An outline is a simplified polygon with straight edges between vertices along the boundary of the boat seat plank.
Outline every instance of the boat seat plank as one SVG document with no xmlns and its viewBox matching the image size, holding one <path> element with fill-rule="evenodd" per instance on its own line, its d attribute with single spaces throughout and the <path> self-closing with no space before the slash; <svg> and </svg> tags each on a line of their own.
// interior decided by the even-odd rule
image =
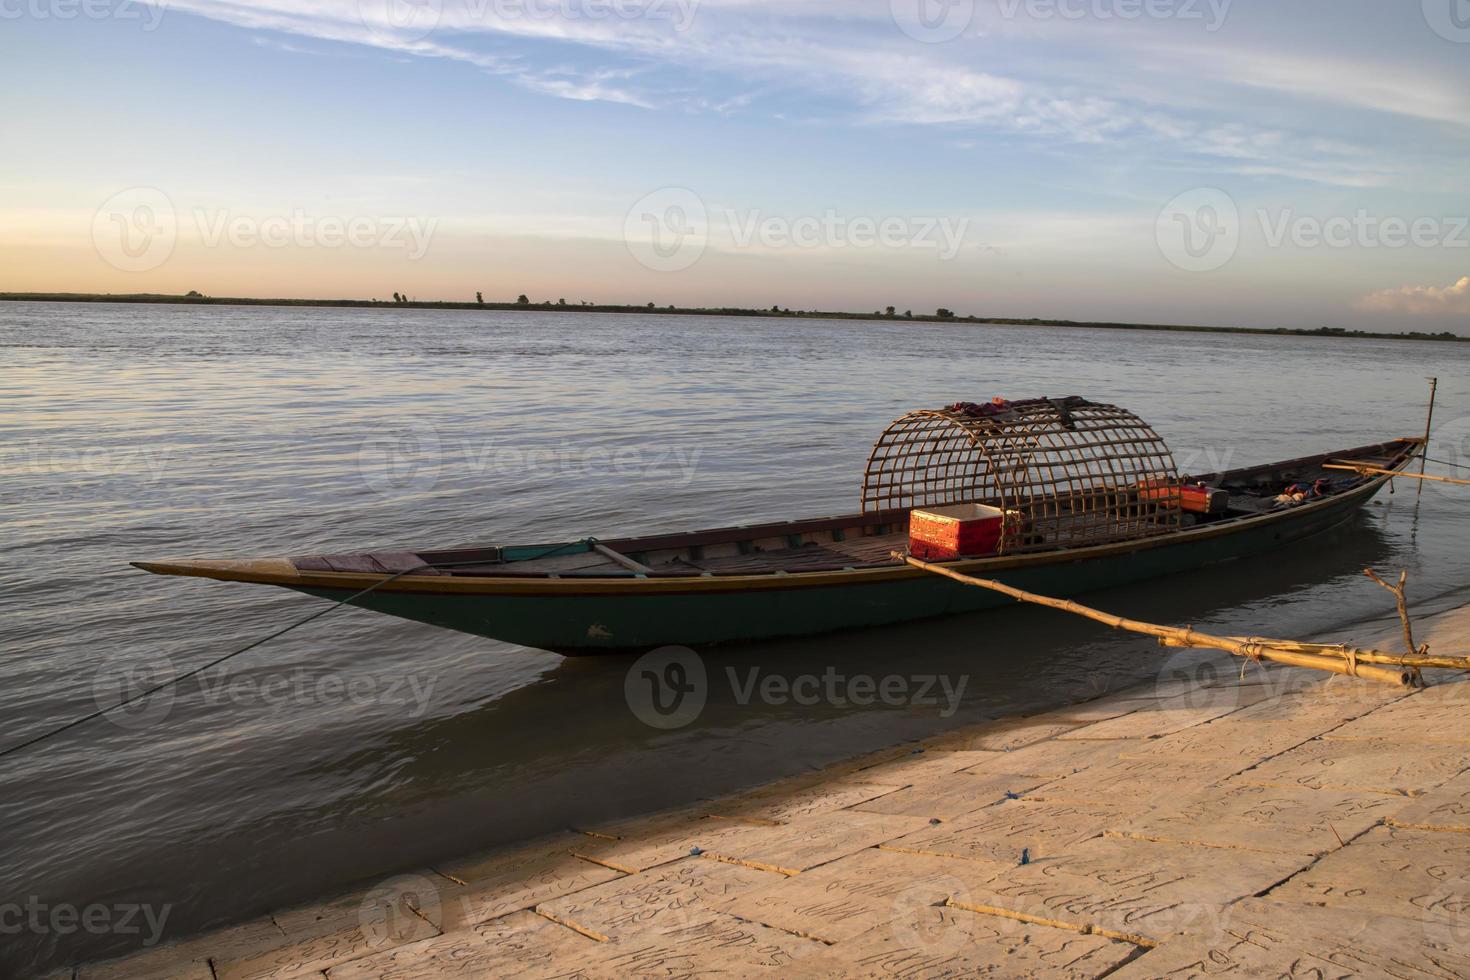
<svg viewBox="0 0 1470 980">
<path fill-rule="evenodd" d="M 859 564 L 871 564 L 892 562 L 892 551 L 906 551 L 909 539 L 906 533 L 884 535 L 876 535 L 831 542 L 824 546 L 830 550 L 846 556 L 849 560 Z"/>
<path fill-rule="evenodd" d="M 413 574 L 438 575 L 445 573 L 431 568 L 418 568 L 426 563 L 426 559 L 418 553 L 385 551 L 350 555 L 321 555 L 292 558 L 291 562 L 298 571 L 361 573 L 388 575 L 416 569 Z"/>
<path fill-rule="evenodd" d="M 402 551 L 369 552 L 368 557 L 375 561 L 389 572 L 395 573 L 412 571 L 416 575 L 439 575 L 444 573 L 436 569 L 419 567 L 426 564 L 426 559 L 418 553 Z"/>
<path fill-rule="evenodd" d="M 839 568 L 852 564 L 852 560 L 849 556 L 822 546 L 808 544 L 800 547 L 753 552 L 747 555 L 736 555 L 703 559 L 696 562 L 685 561 L 680 563 L 718 574 L 743 573 L 756 573 L 776 571 L 804 571 Z"/>
<path fill-rule="evenodd" d="M 908 510 L 901 510 L 848 515 L 818 519 L 770 523 L 675 534 L 604 540 L 603 544 L 626 555 L 686 548 L 695 545 L 704 546 L 762 539 L 822 533 L 840 529 L 852 534 L 860 533 L 858 529 L 898 523 L 907 526 Z"/>
<path fill-rule="evenodd" d="M 332 571 L 358 573 L 390 574 L 393 570 L 385 567 L 368 554 L 323 556 L 323 560 L 327 563 Z"/>
<path fill-rule="evenodd" d="M 519 574 L 531 574 L 556 573 L 585 570 L 623 570 L 619 565 L 596 551 L 570 554 L 555 555 L 506 563 L 504 567 Z"/>
</svg>

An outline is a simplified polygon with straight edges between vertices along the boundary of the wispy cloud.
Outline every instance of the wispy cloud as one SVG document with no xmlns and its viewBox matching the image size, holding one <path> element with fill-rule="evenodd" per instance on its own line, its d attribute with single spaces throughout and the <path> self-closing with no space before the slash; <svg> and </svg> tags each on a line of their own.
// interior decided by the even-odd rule
<svg viewBox="0 0 1470 980">
<path fill-rule="evenodd" d="M 921 44 L 898 28 L 888 0 L 844 0 L 840 10 L 815 0 L 643 0 L 597 6 L 560 0 L 333 0 L 235 2 L 231 0 L 170 0 L 170 7 L 243 27 L 465 63 L 512 84 L 552 97 L 690 112 L 759 112 L 791 119 L 790 101 L 821 99 L 834 120 L 854 125 L 919 126 L 953 130 L 955 139 L 996 132 L 1057 143 L 1134 145 L 1142 157 L 1168 157 L 1176 167 L 1196 161 L 1200 169 L 1351 187 L 1381 186 L 1400 174 L 1382 151 L 1322 135 L 1311 108 L 1290 109 L 1287 103 L 1321 105 L 1470 129 L 1470 86 L 1384 55 L 1373 63 L 1315 50 L 1295 50 L 1234 28 L 1245 14 L 1231 11 L 1230 29 L 1203 31 L 1198 24 L 1142 20 L 1032 21 L 982 2 L 963 36 L 944 44 Z M 1269 9 L 1263 18 L 1289 16 Z"/>
</svg>

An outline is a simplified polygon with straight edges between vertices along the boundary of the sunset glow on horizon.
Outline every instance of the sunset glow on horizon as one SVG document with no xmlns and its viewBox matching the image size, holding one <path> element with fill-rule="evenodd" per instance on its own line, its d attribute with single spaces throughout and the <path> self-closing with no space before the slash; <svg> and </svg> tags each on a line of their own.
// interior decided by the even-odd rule
<svg viewBox="0 0 1470 980">
<path fill-rule="evenodd" d="M 931 313 L 938 307 L 979 316 L 1470 333 L 1470 4 L 1460 0 L 1269 3 L 1262 0 L 579 0 L 323 0 L 312 2 L 16 0 L 0 9 L 9 76 L 0 222 L 0 292 L 180 293 L 252 297 L 514 301 L 715 306 Z"/>
</svg>

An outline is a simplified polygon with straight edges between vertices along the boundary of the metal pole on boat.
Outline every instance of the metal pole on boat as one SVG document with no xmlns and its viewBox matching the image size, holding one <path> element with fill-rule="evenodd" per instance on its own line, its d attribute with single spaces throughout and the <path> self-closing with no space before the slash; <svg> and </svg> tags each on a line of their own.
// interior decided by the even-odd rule
<svg viewBox="0 0 1470 980">
<path fill-rule="evenodd" d="M 1427 461 L 1427 454 L 1432 425 L 1437 389 L 1437 377 L 1430 377 L 1431 388 L 1424 440 L 1420 455 L 1421 459 L 1420 476 L 1424 474 Z M 1424 483 L 1422 480 L 1417 484 L 1416 499 L 1421 496 Z"/>
</svg>

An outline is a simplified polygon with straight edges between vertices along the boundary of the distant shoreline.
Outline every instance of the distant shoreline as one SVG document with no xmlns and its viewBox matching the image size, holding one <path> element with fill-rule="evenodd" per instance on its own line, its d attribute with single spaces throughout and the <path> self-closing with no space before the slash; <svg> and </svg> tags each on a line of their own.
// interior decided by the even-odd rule
<svg viewBox="0 0 1470 980">
<path fill-rule="evenodd" d="M 1446 332 L 1436 333 L 1407 332 L 1389 333 L 1323 327 L 1315 329 L 1234 327 L 1173 324 L 1154 324 L 1036 318 L 1018 318 L 925 314 L 807 311 L 784 309 L 659 307 L 655 306 L 553 303 L 353 300 L 349 299 L 276 299 L 160 294 L 28 293 L 0 292 L 0 301 L 23 302 L 122 303 L 177 305 L 202 305 L 412 309 L 472 311 L 476 310 L 575 313 L 629 313 L 671 315 L 734 316 L 800 319 L 837 319 L 955 323 L 1018 326 L 1047 326 L 1076 328 L 1369 339 L 1463 342 L 1470 338 Z"/>
</svg>

